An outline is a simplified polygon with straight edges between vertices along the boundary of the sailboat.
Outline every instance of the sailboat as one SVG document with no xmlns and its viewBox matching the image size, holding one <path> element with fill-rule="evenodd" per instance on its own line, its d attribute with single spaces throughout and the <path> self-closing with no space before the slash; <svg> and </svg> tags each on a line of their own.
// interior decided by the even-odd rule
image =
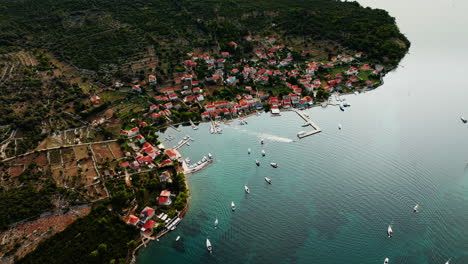
<svg viewBox="0 0 468 264">
<path fill-rule="evenodd" d="M 393 231 L 391 225 L 389 225 L 387 230 L 387 234 L 389 238 L 391 238 L 393 234 Z"/>
<path fill-rule="evenodd" d="M 388 264 L 389 262 L 389 258 L 385 258 L 384 263 L 384 264 Z"/>
<path fill-rule="evenodd" d="M 259 166 L 260 166 L 260 163 L 257 159 L 256 161 L 256 165 Z"/>
<path fill-rule="evenodd" d="M 264 177 L 265 181 L 270 184 L 272 183 L 271 179 L 267 177 Z"/>
<path fill-rule="evenodd" d="M 232 211 L 235 211 L 236 207 L 233 201 L 231 203 L 231 207 Z"/>
<path fill-rule="evenodd" d="M 265 150 L 263 150 L 261 151 L 262 155 L 263 156 L 267 155 L 266 154 Z"/>
<path fill-rule="evenodd" d="M 177 242 L 180 238 L 180 236 L 177 236 L 176 240 Z"/>
<path fill-rule="evenodd" d="M 416 204 L 414 208 L 413 207 L 413 211 L 414 213 L 418 213 L 419 208 L 419 204 Z"/>
<path fill-rule="evenodd" d="M 206 241 L 206 245 L 207 249 L 211 254 L 212 252 L 212 246 L 209 239 L 207 237 Z"/>
<path fill-rule="evenodd" d="M 343 129 L 342 128 L 342 125 L 340 123 L 338 126 L 339 130 Z"/>
<path fill-rule="evenodd" d="M 245 192 L 248 194 L 250 193 L 250 191 L 247 185 L 244 185 Z"/>
<path fill-rule="evenodd" d="M 251 154 L 251 150 L 252 149 L 248 148 L 248 154 Z"/>
<path fill-rule="evenodd" d="M 217 228 L 218 224 L 218 218 L 216 218 L 214 222 L 215 230 Z"/>
<path fill-rule="evenodd" d="M 264 143 L 264 139 L 262 137 L 261 142 L 262 146 Z"/>
<path fill-rule="evenodd" d="M 278 164 L 276 163 L 272 163 L 274 162 L 270 163 L 270 164 L 273 168 L 277 168 L 278 166 Z"/>
<path fill-rule="evenodd" d="M 463 123 L 467 123 L 468 122 L 467 119 L 463 118 L 465 117 L 460 117 L 460 118 Z"/>
<path fill-rule="evenodd" d="M 448 261 L 444 264 L 450 264 L 450 260 L 451 259 L 447 260 Z"/>
</svg>

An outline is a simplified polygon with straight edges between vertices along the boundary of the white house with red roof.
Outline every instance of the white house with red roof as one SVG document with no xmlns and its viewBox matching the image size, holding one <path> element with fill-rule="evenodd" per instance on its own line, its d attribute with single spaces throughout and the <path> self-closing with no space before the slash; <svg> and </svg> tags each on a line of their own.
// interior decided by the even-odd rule
<svg viewBox="0 0 468 264">
<path fill-rule="evenodd" d="M 203 94 L 200 94 L 196 95 L 197 102 L 198 100 L 199 102 L 204 100 L 204 98 Z"/>
<path fill-rule="evenodd" d="M 181 158 L 181 154 L 176 150 L 174 149 L 167 149 L 163 152 L 167 155 L 168 155 L 170 159 L 174 161 L 179 159 Z"/>
<path fill-rule="evenodd" d="M 156 76 L 152 75 L 150 75 L 149 74 L 148 79 L 149 84 L 156 84 L 157 80 Z"/>
<path fill-rule="evenodd" d="M 167 206 L 171 204 L 172 202 L 171 197 L 170 199 L 171 193 L 169 190 L 163 190 L 163 192 L 162 190 L 158 199 L 158 203 L 161 205 L 165 205 Z"/>
<path fill-rule="evenodd" d="M 165 109 L 171 109 L 173 106 L 172 102 L 169 102 L 163 105 L 167 108 Z"/>
<path fill-rule="evenodd" d="M 132 214 L 131 214 L 128 219 L 127 222 L 127 224 L 130 224 L 136 226 L 140 221 L 140 219 L 136 216 Z"/>
<path fill-rule="evenodd" d="M 158 113 L 152 113 L 151 118 L 155 121 L 156 121 L 162 116 Z"/>
<path fill-rule="evenodd" d="M 155 209 L 154 209 L 150 207 L 146 207 L 141 211 L 140 216 L 140 220 L 142 223 L 146 223 L 149 220 L 154 217 L 155 213 Z"/>
<path fill-rule="evenodd" d="M 135 135 L 139 134 L 139 128 L 137 127 L 136 127 L 132 128 L 132 129 L 128 131 L 127 135 L 130 137 L 137 136 Z"/>
<path fill-rule="evenodd" d="M 133 85 L 132 88 L 133 91 L 140 92 L 142 91 L 141 87 L 138 85 Z"/>
<path fill-rule="evenodd" d="M 363 52 L 357 52 L 355 55 L 356 58 L 361 58 L 363 54 Z"/>
<path fill-rule="evenodd" d="M 358 69 L 356 67 L 352 67 L 346 71 L 346 75 L 350 76 L 351 75 L 357 75 L 358 73 Z"/>
<path fill-rule="evenodd" d="M 178 95 L 174 93 L 175 94 L 170 94 L 169 97 L 170 100 L 177 100 L 178 99 Z"/>
</svg>

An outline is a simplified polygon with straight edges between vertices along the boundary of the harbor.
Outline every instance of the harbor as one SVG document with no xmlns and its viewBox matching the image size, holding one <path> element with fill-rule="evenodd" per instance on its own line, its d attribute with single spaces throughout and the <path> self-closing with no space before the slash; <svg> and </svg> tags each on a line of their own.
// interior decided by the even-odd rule
<svg viewBox="0 0 468 264">
<path fill-rule="evenodd" d="M 293 109 L 293 111 L 299 115 L 306 123 L 307 124 L 313 128 L 315 130 L 313 130 L 306 132 L 302 131 L 297 133 L 298 138 L 302 138 L 313 135 L 322 131 L 319 126 L 315 124 L 312 120 L 301 111 L 297 110 L 298 109 Z"/>
</svg>

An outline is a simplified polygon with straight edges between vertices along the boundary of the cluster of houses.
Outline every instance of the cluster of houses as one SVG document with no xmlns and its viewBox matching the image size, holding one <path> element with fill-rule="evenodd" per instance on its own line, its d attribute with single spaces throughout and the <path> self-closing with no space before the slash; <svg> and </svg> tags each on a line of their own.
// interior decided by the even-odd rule
<svg viewBox="0 0 468 264">
<path fill-rule="evenodd" d="M 125 154 L 127 160 L 121 163 L 121 167 L 135 170 L 139 170 L 143 167 L 154 168 L 160 168 L 173 165 L 173 162 L 181 158 L 180 154 L 177 150 L 173 149 L 164 149 L 164 146 L 161 144 L 156 146 L 149 142 L 147 142 L 144 136 L 140 134 L 140 128 L 147 126 L 147 122 L 141 122 L 139 125 L 129 130 L 122 130 L 120 135 L 125 135 L 129 139 L 133 140 L 128 144 L 134 152 L 134 154 L 127 152 Z M 156 158 L 162 155 L 167 158 L 158 163 L 155 163 Z M 165 180 L 168 177 L 164 177 Z"/>
<path fill-rule="evenodd" d="M 141 231 L 147 234 L 151 234 L 153 228 L 159 223 L 154 220 L 156 210 L 152 208 L 147 206 L 140 213 L 139 217 L 132 214 L 129 215 L 127 221 L 128 224 L 138 227 Z M 171 205 L 172 201 L 172 193 L 168 190 L 162 190 L 158 199 L 158 204 L 161 205 L 167 206 Z M 159 214 L 158 217 L 160 222 L 168 223 L 171 219 L 165 214 Z"/>
</svg>

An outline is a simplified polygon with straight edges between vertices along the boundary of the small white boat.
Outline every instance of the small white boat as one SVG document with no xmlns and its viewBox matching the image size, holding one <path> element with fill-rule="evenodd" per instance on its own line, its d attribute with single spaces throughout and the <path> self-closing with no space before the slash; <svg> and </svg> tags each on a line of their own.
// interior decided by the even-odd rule
<svg viewBox="0 0 468 264">
<path fill-rule="evenodd" d="M 188 136 L 186 136 L 182 139 L 185 140 L 189 139 L 188 138 Z"/>
<path fill-rule="evenodd" d="M 460 117 L 460 118 L 463 123 L 467 123 L 467 119 L 463 118 L 465 117 Z"/>
<path fill-rule="evenodd" d="M 451 259 L 447 260 L 448 261 L 444 264 L 450 264 L 450 260 Z"/>
<path fill-rule="evenodd" d="M 247 185 L 244 185 L 245 192 L 248 194 L 250 193 L 250 191 Z"/>
<path fill-rule="evenodd" d="M 385 258 L 384 263 L 384 264 L 388 264 L 389 262 L 389 258 Z"/>
<path fill-rule="evenodd" d="M 190 146 L 190 143 L 187 142 L 186 145 L 189 146 Z"/>
<path fill-rule="evenodd" d="M 208 153 L 208 158 L 210 159 L 214 158 L 213 157 L 211 153 Z"/>
<path fill-rule="evenodd" d="M 251 150 L 252 149 L 248 148 L 248 154 L 251 154 Z"/>
<path fill-rule="evenodd" d="M 304 131 L 299 131 L 297 134 L 298 138 L 299 137 L 303 136 L 306 132 Z"/>
<path fill-rule="evenodd" d="M 219 220 L 218 222 L 218 218 L 216 218 L 214 222 L 215 229 L 216 228 L 217 228 Z"/>
<path fill-rule="evenodd" d="M 207 249 L 211 254 L 212 252 L 212 246 L 210 241 L 207 237 L 206 241 L 206 245 Z"/>
<path fill-rule="evenodd" d="M 270 163 L 270 164 L 273 168 L 277 168 L 278 166 L 278 164 L 276 163 L 272 163 L 274 162 Z"/>
<path fill-rule="evenodd" d="M 302 127 L 306 127 L 310 125 L 309 123 L 305 123 L 302 125 Z"/>
<path fill-rule="evenodd" d="M 418 213 L 419 211 L 418 212 L 419 208 L 419 204 L 416 204 L 413 209 L 413 210 L 414 213 Z"/>
<path fill-rule="evenodd" d="M 261 142 L 262 146 L 264 143 L 264 139 L 262 137 Z"/>
<path fill-rule="evenodd" d="M 357 91 L 355 91 L 354 94 L 357 95 L 360 93 Z"/>
<path fill-rule="evenodd" d="M 260 166 L 260 163 L 257 159 L 255 162 L 257 166 Z"/>
<path fill-rule="evenodd" d="M 215 133 L 215 130 L 213 126 L 210 126 L 210 133 L 213 134 Z"/>
<path fill-rule="evenodd" d="M 180 238 L 180 236 L 177 236 L 176 240 L 177 242 Z"/>
<path fill-rule="evenodd" d="M 232 200 L 231 205 L 232 212 L 233 211 L 235 211 L 236 207 L 234 202 Z"/>
<path fill-rule="evenodd" d="M 270 184 L 272 183 L 271 179 L 267 177 L 264 177 L 265 181 Z"/>
<path fill-rule="evenodd" d="M 387 230 L 387 234 L 389 238 L 391 238 L 393 234 L 392 226 L 390 225 L 389 225 Z"/>
<path fill-rule="evenodd" d="M 261 151 L 262 155 L 263 156 L 267 155 L 266 154 L 265 150 L 263 150 Z"/>
<path fill-rule="evenodd" d="M 338 126 L 339 131 L 340 130 L 342 129 L 342 125 L 340 123 Z"/>
</svg>

